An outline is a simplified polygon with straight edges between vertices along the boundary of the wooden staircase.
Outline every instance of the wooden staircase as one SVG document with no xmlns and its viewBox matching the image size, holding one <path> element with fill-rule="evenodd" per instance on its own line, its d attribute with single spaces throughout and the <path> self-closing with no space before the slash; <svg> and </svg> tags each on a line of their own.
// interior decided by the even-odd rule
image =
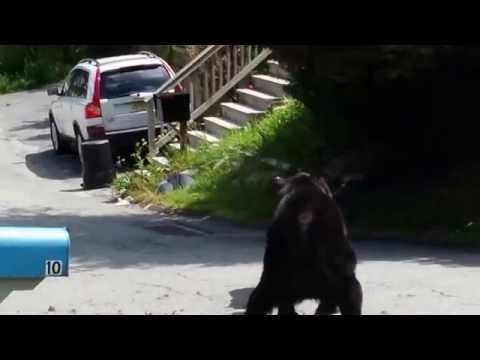
<svg viewBox="0 0 480 360">
<path fill-rule="evenodd" d="M 205 143 L 215 144 L 231 132 L 245 127 L 248 123 L 257 119 L 271 109 L 284 103 L 285 97 L 285 86 L 289 85 L 289 75 L 280 65 L 277 61 L 270 59 L 271 53 L 270 49 L 252 45 L 211 45 L 177 73 L 176 77 L 165 84 L 158 90 L 152 100 L 150 129 L 154 129 L 154 125 L 162 124 L 161 111 L 154 111 L 159 108 L 158 95 L 170 90 L 180 84 L 190 93 L 191 114 L 187 129 L 182 132 L 179 126 L 174 124 L 167 133 L 156 139 L 150 133 L 149 140 L 150 151 L 154 156 L 162 148 L 168 145 L 180 149 L 182 144 L 174 139 L 183 139 L 183 143 L 190 147 L 195 148 Z"/>
</svg>

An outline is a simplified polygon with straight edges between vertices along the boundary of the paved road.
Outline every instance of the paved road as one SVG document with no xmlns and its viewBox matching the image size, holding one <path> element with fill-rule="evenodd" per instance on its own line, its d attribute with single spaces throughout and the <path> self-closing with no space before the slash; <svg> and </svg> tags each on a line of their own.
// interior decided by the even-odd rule
<svg viewBox="0 0 480 360">
<path fill-rule="evenodd" d="M 239 314 L 243 309 L 248 295 L 259 278 L 263 253 L 263 234 L 238 228 L 206 218 L 171 218 L 131 206 L 114 204 L 109 189 L 85 192 L 80 189 L 80 167 L 73 156 L 55 157 L 50 148 L 48 124 L 46 120 L 49 100 L 43 91 L 33 91 L 0 96 L 0 225 L 69 226 L 72 238 L 72 253 L 71 276 L 65 279 L 49 278 L 37 284 L 26 284 L 22 290 L 0 289 L 0 314 Z M 401 244 L 363 241 L 355 244 L 361 261 L 358 272 L 365 289 L 365 314 L 480 314 L 480 291 L 477 285 L 480 277 L 480 254 Z M 315 302 L 306 302 L 297 307 L 301 313 L 312 313 Z"/>
</svg>

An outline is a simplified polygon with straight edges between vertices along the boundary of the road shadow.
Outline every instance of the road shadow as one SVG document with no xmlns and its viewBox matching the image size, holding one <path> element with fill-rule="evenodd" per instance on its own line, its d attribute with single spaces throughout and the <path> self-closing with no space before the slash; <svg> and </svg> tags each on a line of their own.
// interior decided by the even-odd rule
<svg viewBox="0 0 480 360">
<path fill-rule="evenodd" d="M 148 269 L 159 266 L 194 265 L 200 267 L 217 267 L 248 264 L 261 264 L 265 250 L 264 233 L 251 231 L 205 217 L 171 216 L 137 210 L 128 210 L 119 215 L 112 204 L 104 209 L 80 209 L 67 213 L 52 209 L 25 209 L 11 208 L 2 210 L 0 214 L 0 226 L 15 226 L 66 227 L 70 230 L 72 249 L 72 271 L 82 272 L 97 268 L 125 268 L 132 267 Z M 449 267 L 480 267 L 480 252 L 462 251 L 409 244 L 399 242 L 383 243 L 376 241 L 363 241 L 354 243 L 360 263 L 376 261 L 389 262 L 411 262 L 423 265 L 436 264 Z M 241 308 L 249 291 L 242 289 L 232 294 L 232 308 Z"/>
<path fill-rule="evenodd" d="M 50 140 L 51 136 L 50 133 L 42 133 L 44 134 L 40 134 L 23 139 L 25 141 L 46 141 Z"/>
<path fill-rule="evenodd" d="M 49 123 L 49 119 L 47 118 L 43 118 L 45 119 L 35 121 L 31 121 L 31 120 L 27 121 L 23 121 L 22 124 L 9 130 L 11 132 L 15 132 L 27 130 L 39 130 L 48 129 L 50 125 Z"/>
<path fill-rule="evenodd" d="M 229 293 L 231 297 L 231 301 L 229 307 L 236 310 L 240 310 L 241 311 L 236 311 L 231 314 L 232 315 L 243 315 L 250 295 L 253 292 L 254 288 L 240 288 L 242 289 L 238 289 L 230 291 Z"/>
<path fill-rule="evenodd" d="M 80 210 L 75 213 L 59 213 L 51 209 L 28 210 L 11 208 L 0 214 L 0 226 L 68 227 L 71 238 L 72 271 L 82 272 L 98 268 L 128 268 L 133 266 L 146 269 L 159 266 L 190 265 L 194 264 L 200 267 L 221 266 L 230 266 L 236 264 L 249 264 L 261 262 L 264 243 L 262 237 L 257 234 L 227 227 L 216 227 L 209 233 L 206 229 L 214 226 L 205 224 L 206 218 L 183 218 L 175 216 L 168 216 L 161 218 L 155 213 L 141 213 L 118 215 L 82 215 L 87 210 Z"/>
<path fill-rule="evenodd" d="M 43 178 L 58 180 L 62 180 L 74 178 L 79 178 L 81 175 L 81 165 L 75 155 L 56 156 L 53 150 L 47 150 L 45 151 L 26 155 L 25 160 L 26 165 L 29 170 L 36 175 Z"/>
<path fill-rule="evenodd" d="M 10 294 L 17 291 L 32 291 L 41 283 L 43 279 L 0 279 L 0 306 Z"/>
<path fill-rule="evenodd" d="M 365 262 L 386 261 L 412 263 L 416 263 L 424 265 L 430 265 L 434 264 L 452 267 L 480 267 L 480 251 L 476 250 L 468 250 L 459 248 L 445 247 L 439 245 L 433 246 L 429 246 L 421 244 L 415 244 L 411 242 L 396 240 L 386 240 L 383 241 L 379 240 L 367 240 L 357 241 L 353 243 L 358 255 L 359 263 Z"/>
</svg>

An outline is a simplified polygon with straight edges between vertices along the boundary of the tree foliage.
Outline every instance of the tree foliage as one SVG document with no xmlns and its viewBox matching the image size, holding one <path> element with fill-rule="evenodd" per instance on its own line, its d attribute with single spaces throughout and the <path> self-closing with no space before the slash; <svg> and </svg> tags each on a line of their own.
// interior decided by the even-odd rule
<svg viewBox="0 0 480 360">
<path fill-rule="evenodd" d="M 176 70 L 182 67 L 205 46 L 199 45 L 158 45 L 154 46 L 132 45 L 95 45 L 73 46 L 12 46 L 2 45 L 0 49 L 0 92 L 19 90 L 23 88 L 30 88 L 58 81 L 64 77 L 75 63 L 81 59 L 87 57 L 97 58 L 135 53 L 142 50 L 148 50 L 162 57 Z"/>
<path fill-rule="evenodd" d="M 381 171 L 389 171 L 393 174 L 405 173 L 406 169 L 440 169 L 444 171 L 459 161 L 473 161 L 479 156 L 476 147 L 478 108 L 476 98 L 476 89 L 480 80 L 480 48 L 461 46 L 304 46 L 272 46 L 277 57 L 286 64 L 293 75 L 294 80 L 290 92 L 314 111 L 323 126 L 323 130 L 330 146 L 339 150 L 348 149 L 360 149 L 376 152 Z"/>
</svg>

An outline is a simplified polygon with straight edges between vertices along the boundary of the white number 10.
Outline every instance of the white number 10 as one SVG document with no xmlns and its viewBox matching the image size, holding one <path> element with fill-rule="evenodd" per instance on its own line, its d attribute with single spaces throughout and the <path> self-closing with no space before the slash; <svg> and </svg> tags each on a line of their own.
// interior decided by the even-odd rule
<svg viewBox="0 0 480 360">
<path fill-rule="evenodd" d="M 46 261 L 46 267 L 45 272 L 47 276 L 57 276 L 61 275 L 63 266 L 62 261 L 58 260 L 50 260 Z"/>
</svg>

